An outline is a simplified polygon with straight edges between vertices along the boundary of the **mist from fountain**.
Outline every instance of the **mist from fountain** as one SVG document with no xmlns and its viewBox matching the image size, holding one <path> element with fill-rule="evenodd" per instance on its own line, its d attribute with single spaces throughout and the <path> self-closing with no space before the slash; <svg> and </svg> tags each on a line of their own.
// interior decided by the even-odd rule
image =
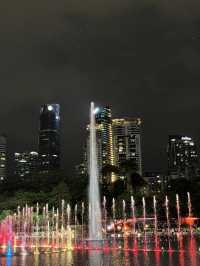
<svg viewBox="0 0 200 266">
<path fill-rule="evenodd" d="M 92 240 L 102 240 L 102 221 L 100 204 L 99 183 L 99 178 L 97 160 L 96 138 L 96 133 L 95 112 L 95 107 L 93 102 L 91 103 L 90 118 L 90 166 L 89 179 L 90 177 L 89 184 L 89 235 L 89 239 Z"/>
</svg>

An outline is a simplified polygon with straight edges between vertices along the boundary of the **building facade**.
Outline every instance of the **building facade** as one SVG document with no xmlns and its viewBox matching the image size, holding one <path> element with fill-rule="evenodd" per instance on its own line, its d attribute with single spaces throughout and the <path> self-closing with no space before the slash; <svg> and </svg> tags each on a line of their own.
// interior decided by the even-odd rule
<svg viewBox="0 0 200 266">
<path fill-rule="evenodd" d="M 0 138 L 0 181 L 2 181 L 6 179 L 7 175 L 7 140 L 5 136 L 3 135 L 1 135 Z"/>
<path fill-rule="evenodd" d="M 113 139 L 113 148 L 116 165 L 119 166 L 125 161 L 129 160 L 134 161 L 136 165 L 137 171 L 141 176 L 142 174 L 142 161 L 141 140 L 141 119 L 139 118 L 124 118 L 120 119 L 113 119 L 112 121 Z"/>
<path fill-rule="evenodd" d="M 138 174 L 142 175 L 142 163 L 141 140 L 141 118 L 132 118 L 112 119 L 112 113 L 110 107 L 104 107 L 102 108 L 97 108 L 96 115 L 96 128 L 97 150 L 98 165 L 99 171 L 100 181 L 104 181 L 107 183 L 111 183 L 116 181 L 120 174 L 112 171 L 119 169 L 120 165 L 124 162 L 130 160 L 135 162 Z M 86 164 L 89 168 L 89 124 L 87 127 L 87 133 Z M 102 173 L 103 169 L 108 170 L 108 174 Z"/>
<path fill-rule="evenodd" d="M 170 135 L 168 141 L 167 153 L 168 157 L 168 173 L 171 179 L 182 178 L 190 179 L 196 175 L 196 173 L 198 165 L 198 158 L 197 149 L 195 144 L 191 137 L 179 135 Z"/>
<path fill-rule="evenodd" d="M 113 165 L 115 164 L 113 150 L 113 142 L 112 123 L 112 117 L 111 110 L 109 107 L 106 107 L 98 109 L 100 110 L 96 112 L 96 118 L 97 136 L 97 140 L 101 139 L 101 151 L 102 163 L 102 167 L 106 165 Z"/>
<path fill-rule="evenodd" d="M 16 152 L 14 155 L 14 165 L 15 167 L 14 171 L 15 175 L 23 178 L 24 177 L 38 171 L 39 163 L 39 156 L 38 152 L 32 151 L 30 152 L 24 152 L 20 153 Z"/>
<path fill-rule="evenodd" d="M 97 156 L 99 172 L 99 177 L 101 182 L 103 182 L 110 183 L 115 181 L 117 176 L 113 173 L 109 173 L 111 174 L 104 177 L 102 171 L 104 167 L 109 165 L 114 167 L 115 163 L 113 149 L 113 145 L 112 124 L 112 116 L 111 109 L 108 107 L 101 107 L 103 108 L 98 108 L 97 107 L 95 119 L 96 117 L 96 130 L 97 152 Z M 90 152 L 89 145 L 90 128 L 88 124 L 87 129 L 87 142 L 86 153 L 87 167 L 89 170 L 89 150 Z"/>
<path fill-rule="evenodd" d="M 39 154 L 40 166 L 41 170 L 47 172 L 50 170 L 58 170 L 60 167 L 60 105 L 58 104 L 46 104 L 41 107 L 40 114 L 39 136 Z"/>
</svg>

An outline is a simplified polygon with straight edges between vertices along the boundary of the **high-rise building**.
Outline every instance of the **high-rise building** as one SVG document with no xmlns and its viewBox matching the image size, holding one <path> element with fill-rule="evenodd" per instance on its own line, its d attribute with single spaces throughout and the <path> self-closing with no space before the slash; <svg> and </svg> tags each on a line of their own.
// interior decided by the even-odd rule
<svg viewBox="0 0 200 266">
<path fill-rule="evenodd" d="M 96 113 L 96 124 L 97 146 L 97 155 L 99 171 L 100 179 L 102 182 L 102 178 L 106 178 L 107 183 L 111 182 L 115 182 L 117 178 L 117 173 L 111 173 L 105 176 L 102 175 L 102 169 L 106 166 L 115 166 L 119 167 L 124 162 L 128 160 L 135 161 L 136 169 L 139 174 L 142 175 L 142 163 L 141 140 L 141 118 L 134 118 L 112 119 L 111 109 L 108 107 L 103 108 L 97 108 Z M 89 159 L 89 125 L 87 128 L 88 135 L 87 140 L 87 155 L 86 162 L 88 167 Z M 111 171 L 115 168 L 110 167 L 109 171 Z"/>
<path fill-rule="evenodd" d="M 119 166 L 125 161 L 130 160 L 134 162 L 135 162 L 137 172 L 141 175 L 142 175 L 142 162 L 141 141 L 141 119 L 139 118 L 125 118 L 121 119 L 113 119 L 112 121 L 113 139 L 114 155 L 117 166 Z"/>
<path fill-rule="evenodd" d="M 169 137 L 167 150 L 168 156 L 168 172 L 169 176 L 173 179 L 178 178 L 184 178 L 189 179 L 195 176 L 196 174 L 198 162 L 198 158 L 197 149 L 195 144 L 191 137 L 179 135 L 170 135 Z"/>
<path fill-rule="evenodd" d="M 75 166 L 75 173 L 76 177 L 84 177 L 82 176 L 86 177 L 87 175 L 87 168 L 85 164 L 83 163 L 80 164 Z"/>
<path fill-rule="evenodd" d="M 112 126 L 112 120 L 111 109 L 108 107 L 105 107 L 101 108 L 97 108 L 96 111 L 96 128 L 97 152 L 97 156 L 99 172 L 100 180 L 102 181 L 103 176 L 102 175 L 102 170 L 106 165 L 110 165 L 114 166 L 115 165 L 113 149 L 113 145 Z M 86 151 L 87 155 L 87 168 L 89 165 L 89 124 L 87 127 L 88 136 L 87 137 L 87 147 Z M 117 179 L 113 172 L 109 177 L 110 180 L 104 180 L 108 183 L 113 182 Z"/>
<path fill-rule="evenodd" d="M 15 168 L 14 171 L 15 175 L 20 176 L 18 177 L 23 177 L 27 175 L 29 175 L 37 171 L 38 171 L 39 162 L 38 159 L 38 153 L 34 151 L 30 151 L 32 152 L 24 152 L 20 153 L 16 152 L 14 155 Z"/>
<path fill-rule="evenodd" d="M 46 104 L 41 107 L 40 114 L 39 138 L 39 153 L 41 169 L 42 171 L 46 171 L 59 169 L 60 165 L 60 105 L 58 104 Z"/>
<path fill-rule="evenodd" d="M 5 136 L 3 135 L 1 135 L 0 138 L 0 181 L 2 181 L 6 179 L 7 175 L 7 140 Z"/>
<path fill-rule="evenodd" d="M 113 144 L 112 125 L 112 117 L 111 110 L 109 107 L 105 107 L 103 108 L 99 108 L 96 113 L 96 122 L 98 139 L 101 139 L 101 145 L 102 163 L 102 167 L 106 165 L 114 165 L 115 161 L 114 163 Z"/>
</svg>

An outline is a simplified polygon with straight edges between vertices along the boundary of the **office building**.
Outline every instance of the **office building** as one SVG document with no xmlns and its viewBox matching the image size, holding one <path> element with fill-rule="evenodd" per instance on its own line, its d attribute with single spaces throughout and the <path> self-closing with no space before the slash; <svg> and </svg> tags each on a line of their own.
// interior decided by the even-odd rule
<svg viewBox="0 0 200 266">
<path fill-rule="evenodd" d="M 171 179 L 182 178 L 190 179 L 191 178 L 196 176 L 196 173 L 198 169 L 198 158 L 197 149 L 195 144 L 191 137 L 179 135 L 171 135 L 169 137 L 167 150 L 168 158 L 168 173 Z"/>
<path fill-rule="evenodd" d="M 3 135 L 1 135 L 0 138 L 0 181 L 2 181 L 6 179 L 7 175 L 7 140 L 5 136 Z"/>
<path fill-rule="evenodd" d="M 120 119 L 114 119 L 112 120 L 113 142 L 113 151 L 116 164 L 119 168 L 121 164 L 126 161 L 130 160 L 135 163 L 136 167 L 136 171 L 141 175 L 142 175 L 142 161 L 141 140 L 141 119 L 139 118 L 124 118 Z"/>
<path fill-rule="evenodd" d="M 110 173 L 110 175 L 103 176 L 102 174 L 102 170 L 105 166 L 109 165 L 113 166 L 115 165 L 113 149 L 113 145 L 112 124 L 112 118 L 111 109 L 108 107 L 104 107 L 100 108 L 97 108 L 96 115 L 96 129 L 97 151 L 97 156 L 99 172 L 100 181 L 108 183 L 115 182 L 116 178 L 116 176 L 114 173 Z M 87 145 L 86 151 L 87 155 L 86 157 L 87 163 L 86 163 L 88 168 L 89 166 L 89 124 L 87 127 Z"/>
<path fill-rule="evenodd" d="M 58 104 L 46 104 L 41 107 L 40 114 L 39 136 L 39 153 L 40 167 L 42 171 L 47 172 L 51 170 L 58 170 L 60 167 L 60 105 Z"/>
</svg>

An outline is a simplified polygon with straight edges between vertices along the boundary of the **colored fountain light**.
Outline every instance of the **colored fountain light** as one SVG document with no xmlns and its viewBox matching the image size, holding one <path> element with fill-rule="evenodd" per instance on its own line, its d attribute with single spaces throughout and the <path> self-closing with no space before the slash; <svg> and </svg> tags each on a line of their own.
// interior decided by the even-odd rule
<svg viewBox="0 0 200 266">
<path fill-rule="evenodd" d="M 193 217 L 192 199 L 189 191 L 187 194 L 187 200 L 185 204 L 187 210 L 186 217 L 182 217 L 181 199 L 177 193 L 176 198 L 176 208 L 175 217 L 172 217 L 171 205 L 171 200 L 166 196 L 162 203 L 165 214 L 161 219 L 156 196 L 153 196 L 149 203 L 144 197 L 137 203 L 132 195 L 129 200 L 118 200 L 113 198 L 110 203 L 106 196 L 102 197 L 102 204 L 100 203 L 99 180 L 97 161 L 96 131 L 95 116 L 96 110 L 93 102 L 91 103 L 90 114 L 90 166 L 88 202 L 82 202 L 73 206 L 62 200 L 60 209 L 46 204 L 42 206 L 38 203 L 34 206 L 28 206 L 27 204 L 23 207 L 18 206 L 16 213 L 10 215 L 0 222 L 0 255 L 4 255 L 9 258 L 14 255 L 19 255 L 24 256 L 28 254 L 52 253 L 84 250 L 90 252 L 96 251 L 109 252 L 123 251 L 124 253 L 131 252 L 135 254 L 140 251 L 146 253 L 150 251 L 154 251 L 159 261 L 159 256 L 160 252 L 167 252 L 171 254 L 175 251 L 182 253 L 188 250 L 192 257 L 198 249 L 196 241 L 197 230 L 194 228 L 199 218 Z M 183 241 L 186 234 L 188 238 L 186 243 L 189 243 L 186 248 Z M 151 203 L 151 212 L 148 208 Z"/>
<path fill-rule="evenodd" d="M 180 200 L 179 195 L 176 196 L 177 212 L 175 227 L 174 224 L 170 219 L 170 203 L 168 197 L 165 198 L 165 210 L 166 214 L 165 221 L 160 223 L 156 197 L 154 195 L 152 203 L 153 210 L 149 217 L 146 205 L 146 201 L 144 197 L 140 203 L 142 210 L 142 217 L 137 216 L 135 199 L 131 197 L 129 202 L 124 200 L 120 203 L 121 211 L 117 211 L 117 203 L 114 198 L 110 204 L 111 208 L 110 214 L 107 208 L 107 200 L 104 196 L 102 204 L 102 213 L 101 228 L 99 224 L 96 230 L 100 228 L 104 233 L 104 239 L 100 240 L 98 233 L 91 236 L 96 237 L 88 241 L 88 234 L 91 238 L 90 231 L 91 224 L 87 225 L 84 215 L 87 211 L 84 203 L 80 204 L 76 204 L 73 208 L 63 200 L 60 209 L 53 207 L 50 211 L 48 204 L 42 207 L 38 204 L 34 207 L 26 206 L 22 208 L 19 207 L 16 214 L 9 216 L 0 223 L 0 239 L 1 253 L 9 257 L 18 254 L 24 256 L 31 253 L 36 255 L 42 253 L 64 252 L 68 250 L 100 250 L 104 252 L 108 252 L 120 250 L 125 252 L 129 251 L 136 252 L 147 252 L 151 251 L 158 252 L 186 252 L 186 246 L 184 246 L 183 239 L 187 229 L 188 238 L 191 243 L 188 247 L 193 253 L 197 252 L 197 246 L 195 240 L 197 232 L 194 225 L 198 218 L 192 217 L 181 217 Z M 77 215 L 81 212 L 81 218 Z M 174 230 L 178 234 L 172 234 Z M 180 215 L 180 225 L 178 220 Z M 178 245 L 173 245 L 175 241 Z M 184 227 L 184 235 L 183 232 L 183 225 Z"/>
<path fill-rule="evenodd" d="M 9 241 L 8 241 L 6 253 L 6 256 L 12 256 L 13 255 L 11 242 Z"/>
</svg>

